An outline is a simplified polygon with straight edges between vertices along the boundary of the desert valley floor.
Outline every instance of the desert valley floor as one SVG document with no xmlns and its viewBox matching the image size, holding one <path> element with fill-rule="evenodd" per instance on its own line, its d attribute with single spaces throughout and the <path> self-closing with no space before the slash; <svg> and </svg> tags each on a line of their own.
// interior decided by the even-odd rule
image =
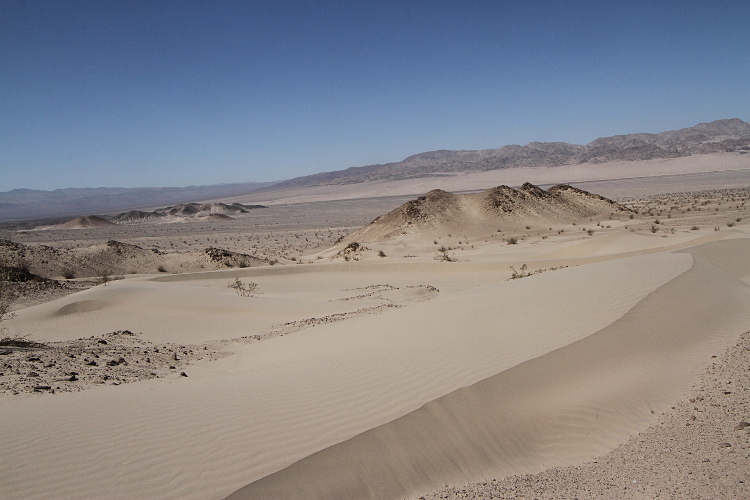
<svg viewBox="0 0 750 500">
<path fill-rule="evenodd" d="M 648 178 L 592 179 L 575 186 L 619 201 L 624 209 L 576 219 L 532 218 L 442 231 L 399 232 L 388 239 L 357 240 L 354 231 L 417 196 L 405 194 L 347 199 L 319 192 L 295 204 L 279 203 L 227 220 L 38 229 L 11 233 L 16 252 L 42 245 L 83 256 L 132 251 L 132 259 L 118 261 L 112 281 L 99 285 L 93 267 L 66 281 L 49 261 L 26 261 L 29 271 L 60 280 L 60 290 L 19 300 L 15 317 L 2 326 L 41 345 L 0 347 L 0 498 L 202 499 L 601 498 L 750 498 L 750 313 L 750 169 L 738 167 L 724 172 L 694 171 Z M 209 246 L 259 259 L 250 265 L 193 258 Z"/>
</svg>

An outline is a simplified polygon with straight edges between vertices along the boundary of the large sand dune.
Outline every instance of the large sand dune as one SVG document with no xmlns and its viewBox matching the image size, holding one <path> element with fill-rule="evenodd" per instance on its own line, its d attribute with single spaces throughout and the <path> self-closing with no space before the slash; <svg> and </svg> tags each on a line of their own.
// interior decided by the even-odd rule
<svg viewBox="0 0 750 500">
<path fill-rule="evenodd" d="M 399 305 L 271 338 L 230 343 L 231 357 L 186 367 L 188 378 L 176 376 L 118 386 L 97 386 L 77 393 L 2 397 L 0 496 L 30 498 L 221 498 L 246 485 L 235 494 L 239 498 L 400 498 L 451 483 L 529 471 L 590 459 L 650 424 L 690 383 L 692 371 L 728 341 L 737 337 L 748 319 L 747 257 L 750 240 L 736 237 L 680 251 L 662 251 L 586 264 L 576 254 L 578 265 L 509 282 L 506 264 L 444 264 L 433 262 L 326 264 L 127 279 L 20 311 L 13 327 L 63 340 L 127 327 L 164 342 L 200 341 L 263 334 L 288 321 L 339 314 L 390 303 Z M 236 276 L 259 283 L 258 297 L 240 297 L 225 286 Z M 427 297 L 410 291 L 426 284 L 441 290 Z M 367 295 L 374 284 L 382 294 Z"/>
<path fill-rule="evenodd" d="M 499 233 L 493 220 L 490 234 L 402 238 L 372 243 L 359 262 L 327 262 L 340 248 L 306 256 L 304 265 L 277 265 L 195 273 L 135 275 L 17 311 L 17 318 L 2 325 L 50 345 L 36 350 L 0 349 L 0 498 L 206 499 L 235 498 L 395 499 L 425 495 L 436 488 L 581 463 L 603 454 L 656 422 L 691 386 L 697 373 L 746 330 L 750 319 L 750 233 L 746 224 L 748 192 L 735 190 L 633 202 L 639 213 L 598 220 L 593 216 L 527 229 L 522 233 Z M 189 238 L 178 229 L 134 225 L 132 239 L 143 231 L 162 245 Z M 433 256 L 440 245 L 451 246 L 461 262 L 438 261 Z M 237 279 L 258 285 L 254 293 L 244 295 L 229 286 Z M 533 274 L 509 280 L 525 263 Z M 24 238 L 53 238 L 51 232 L 25 233 Z M 303 242 L 309 233 L 291 234 L 289 238 Z M 510 234 L 518 234 L 519 242 L 506 243 Z M 89 348 L 65 351 L 71 344 Z M 112 353 L 124 353 L 123 364 Z"/>
</svg>

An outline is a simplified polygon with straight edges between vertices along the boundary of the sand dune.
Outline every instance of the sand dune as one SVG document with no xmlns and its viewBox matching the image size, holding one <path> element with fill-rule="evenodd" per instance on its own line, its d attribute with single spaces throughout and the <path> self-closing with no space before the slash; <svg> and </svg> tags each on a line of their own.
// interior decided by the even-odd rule
<svg viewBox="0 0 750 500">
<path fill-rule="evenodd" d="M 309 258 L 314 264 L 235 268 L 210 272 L 133 276 L 17 311 L 17 318 L 3 325 L 38 340 L 67 341 L 84 337 L 94 346 L 111 331 L 129 329 L 134 350 L 161 344 L 167 353 L 179 354 L 182 343 L 201 353 L 173 370 L 165 366 L 153 378 L 115 385 L 91 366 L 77 378 L 79 392 L 0 394 L 0 498 L 9 498 L 287 498 L 401 498 L 422 495 L 437 487 L 580 463 L 605 452 L 651 424 L 691 386 L 694 373 L 746 329 L 750 315 L 750 236 L 744 217 L 746 193 L 732 192 L 708 200 L 694 200 L 670 212 L 670 227 L 653 234 L 647 227 L 670 202 L 642 206 L 644 220 L 609 221 L 590 236 L 578 225 L 531 235 L 511 246 L 498 237 L 463 243 L 462 263 L 435 261 L 433 240 L 422 249 L 394 240 L 372 248 L 363 262 L 330 262 Z M 35 384 L 31 371 L 44 367 L 28 354 L 12 365 L 19 383 Z M 258 284 L 254 296 L 241 296 L 228 286 L 236 279 Z M 523 264 L 548 270 L 510 281 L 511 267 Z M 387 249 L 388 258 L 377 257 L 378 247 Z M 64 366 L 89 360 L 70 357 Z M 128 368 L 142 362 L 147 354 L 141 353 Z"/>
<path fill-rule="evenodd" d="M 737 339 L 750 315 L 750 289 L 711 264 L 727 264 L 722 255 L 741 246 L 745 252 L 750 251 L 747 240 L 728 245 L 724 241 L 701 248 L 699 260 L 686 272 L 655 291 L 619 319 L 593 335 L 437 399 L 411 413 L 302 460 L 284 470 L 240 489 L 228 498 L 316 498 L 335 499 L 408 497 L 448 483 L 458 484 L 523 472 L 535 472 L 550 466 L 580 462 L 605 451 L 637 429 L 642 428 L 653 421 L 652 411 L 660 411 L 686 388 L 689 373 L 729 339 Z"/>
<path fill-rule="evenodd" d="M 67 305 L 93 299 L 122 305 L 122 319 L 130 309 L 153 324 L 143 335 L 156 335 L 156 327 L 177 324 L 184 328 L 180 338 L 235 333 L 224 323 L 210 331 L 204 330 L 232 308 L 246 325 L 273 316 L 273 303 L 322 301 L 334 309 L 347 302 L 334 300 L 361 293 L 350 289 L 380 283 L 402 285 L 430 283 L 442 291 L 432 300 L 258 342 L 231 345 L 235 355 L 189 368 L 189 377 L 142 382 L 118 387 L 100 387 L 73 394 L 3 400 L 4 415 L 1 496 L 20 493 L 27 498 L 219 498 L 249 482 L 279 471 L 241 494 L 276 484 L 292 470 L 284 467 L 321 450 L 336 463 L 366 461 L 368 456 L 348 451 L 342 456 L 334 444 L 366 439 L 382 447 L 381 426 L 440 408 L 438 415 L 463 405 L 452 400 L 476 393 L 470 405 L 489 399 L 471 384 L 499 385 L 487 377 L 506 377 L 525 362 L 563 356 L 557 352 L 584 341 L 583 355 L 619 353 L 625 345 L 620 334 L 604 334 L 621 322 L 634 322 L 626 331 L 652 332 L 648 327 L 674 316 L 680 329 L 697 335 L 710 323 L 709 347 L 734 334 L 732 327 L 745 289 L 719 270 L 694 260 L 689 253 L 659 253 L 565 269 L 511 282 L 485 273 L 421 273 L 416 263 L 411 271 L 344 272 L 345 265 L 335 265 L 341 272 L 311 272 L 317 266 L 244 270 L 265 289 L 262 308 L 255 300 L 234 296 L 223 286 L 232 273 L 212 273 L 127 280 L 20 312 L 19 319 L 30 324 L 46 314 L 62 332 L 64 322 L 84 327 L 106 319 L 90 319 L 110 307 L 74 306 L 71 314 L 58 315 Z M 478 471 L 535 470 L 545 465 L 592 456 L 651 421 L 647 410 L 661 407 L 681 386 L 682 371 L 655 393 L 643 392 L 638 371 L 612 372 L 592 361 L 591 371 L 579 372 L 583 380 L 624 380 L 605 387 L 582 387 L 581 394 L 565 396 L 579 406 L 564 407 L 556 417 L 544 412 L 532 418 L 535 410 L 560 398 L 548 389 L 558 382 L 538 375 L 539 390 L 510 387 L 512 399 L 500 395 L 501 407 L 526 423 L 540 417 L 544 422 L 514 429 L 511 418 L 487 435 L 476 435 L 466 442 L 501 443 L 505 435 L 518 445 L 494 454 L 506 456 L 505 465 L 482 465 Z M 456 473 L 448 470 L 444 457 L 450 443 L 431 434 L 445 419 L 429 425 L 419 417 L 435 448 L 413 447 L 436 461 L 425 463 L 423 473 L 398 478 L 399 494 L 435 486 L 437 478 L 470 478 L 481 461 L 467 448 L 456 456 L 467 455 Z M 654 359 L 645 355 L 676 342 L 685 344 L 685 354 L 674 361 L 688 371 L 705 352 L 705 345 L 681 338 L 671 329 L 662 340 L 632 353 L 632 358 Z M 689 301 L 671 302 L 655 298 L 698 287 L 706 293 L 695 299 L 718 306 L 704 312 Z M 459 424 L 464 433 L 486 428 L 487 408 L 478 404 L 477 413 Z M 352 498 L 346 482 L 319 486 L 323 498 Z M 403 460 L 417 459 L 404 451 L 389 458 L 380 455 L 386 475 Z M 567 376 L 555 370 L 558 362 L 537 361 L 541 370 L 562 384 Z M 164 296 L 182 305 L 183 315 L 160 313 Z M 599 408 L 610 417 L 592 425 L 589 408 Z M 525 439 L 534 444 L 531 455 L 517 454 Z M 198 304 L 192 300 L 207 304 L 200 313 L 184 314 Z M 356 485 L 370 483 L 358 473 L 351 476 Z M 583 427 L 568 438 L 570 421 Z M 314 462 L 329 474 L 329 462 Z M 371 480 L 383 480 L 375 467 Z M 195 321 L 202 314 L 209 318 L 204 324 Z M 43 477 L 31 472 L 45 469 Z"/>
</svg>

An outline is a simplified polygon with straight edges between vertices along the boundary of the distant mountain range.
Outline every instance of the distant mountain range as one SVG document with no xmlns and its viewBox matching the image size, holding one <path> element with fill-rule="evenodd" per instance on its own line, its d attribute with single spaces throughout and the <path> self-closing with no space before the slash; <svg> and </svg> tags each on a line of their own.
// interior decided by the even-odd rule
<svg viewBox="0 0 750 500">
<path fill-rule="evenodd" d="M 0 193 L 0 221 L 43 219 L 49 218 L 63 221 L 75 216 L 95 214 L 103 214 L 138 208 L 146 208 L 204 200 L 244 195 L 269 185 L 271 183 L 237 183 L 220 185 L 204 186 L 149 188 L 72 188 L 49 191 L 42 190 L 18 189 Z"/>
<path fill-rule="evenodd" d="M 655 134 L 639 133 L 599 138 L 586 145 L 532 142 L 524 146 L 509 145 L 496 149 L 465 151 L 440 150 L 412 155 L 400 162 L 348 168 L 344 170 L 319 173 L 274 183 L 249 183 L 179 188 L 103 188 L 63 189 L 51 191 L 20 189 L 0 193 L 0 221 L 57 218 L 103 213 L 244 195 L 253 192 L 324 185 L 338 185 L 380 180 L 393 180 L 520 167 L 555 166 L 570 164 L 599 163 L 614 161 L 633 161 L 731 151 L 750 151 L 750 123 L 734 118 L 704 123 L 688 128 Z"/>
<path fill-rule="evenodd" d="M 319 185 L 346 184 L 380 180 L 394 180 L 462 172 L 474 172 L 519 167 L 556 166 L 568 164 L 599 163 L 621 160 L 632 161 L 675 157 L 709 153 L 742 150 L 750 150 L 750 124 L 736 118 L 698 124 L 693 127 L 653 134 L 640 133 L 599 138 L 586 145 L 580 145 L 558 142 L 547 143 L 533 142 L 525 146 L 509 145 L 496 149 L 469 151 L 440 150 L 413 155 L 399 162 L 350 168 L 340 171 L 326 172 L 292 179 L 274 184 L 270 189 Z"/>
</svg>

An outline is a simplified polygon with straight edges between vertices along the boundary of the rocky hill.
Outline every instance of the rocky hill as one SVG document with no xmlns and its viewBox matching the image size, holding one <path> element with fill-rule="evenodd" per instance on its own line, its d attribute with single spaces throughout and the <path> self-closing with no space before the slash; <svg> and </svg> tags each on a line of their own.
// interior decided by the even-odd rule
<svg viewBox="0 0 750 500">
<path fill-rule="evenodd" d="M 516 230 L 529 226 L 545 226 L 609 217 L 615 214 L 627 214 L 630 210 L 611 200 L 568 185 L 557 185 L 546 191 L 526 182 L 521 188 L 515 189 L 505 186 L 499 186 L 479 193 L 461 195 L 439 190 L 434 190 L 402 205 L 342 239 L 341 243 L 345 245 L 355 242 L 381 242 L 398 238 L 429 237 L 439 237 L 450 233 L 475 235 L 491 233 L 501 228 L 505 230 Z"/>
<path fill-rule="evenodd" d="M 238 203 L 229 204 L 221 203 L 210 203 L 206 204 L 192 203 L 184 203 L 147 212 L 134 210 L 122 213 L 112 219 L 117 222 L 129 222 L 145 220 L 158 219 L 169 217 L 209 217 L 216 220 L 227 219 L 229 214 L 242 214 L 247 213 L 251 210 L 266 207 L 262 205 L 245 205 Z"/>
</svg>

